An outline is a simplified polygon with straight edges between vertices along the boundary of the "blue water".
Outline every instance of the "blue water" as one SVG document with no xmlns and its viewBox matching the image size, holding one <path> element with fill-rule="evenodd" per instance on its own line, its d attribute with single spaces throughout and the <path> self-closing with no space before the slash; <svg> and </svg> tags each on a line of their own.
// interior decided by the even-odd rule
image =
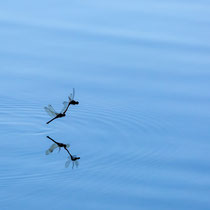
<svg viewBox="0 0 210 210">
<path fill-rule="evenodd" d="M 203 210 L 210 209 L 210 135 L 209 131 L 210 115 L 210 2 L 205 0 L 197 1 L 164 1 L 111 0 L 101 1 L 61 1 L 51 0 L 41 1 L 12 0 L 0 2 L 0 144 L 0 210 L 27 209 L 46 209 L 117 210 L 137 209 L 148 210 Z M 75 100 L 79 100 L 79 105 L 70 107 L 65 118 L 55 120 L 49 125 L 45 124 L 50 118 L 42 107 L 51 104 L 59 111 L 62 107 L 62 103 L 72 91 L 73 86 L 76 91 Z M 64 149 L 56 149 L 50 156 L 44 153 L 53 143 L 45 136 L 49 136 L 59 142 L 70 144 L 70 152 L 80 157 L 79 166 L 72 169 L 73 163 L 67 169 L 65 165 L 68 155 Z"/>
</svg>

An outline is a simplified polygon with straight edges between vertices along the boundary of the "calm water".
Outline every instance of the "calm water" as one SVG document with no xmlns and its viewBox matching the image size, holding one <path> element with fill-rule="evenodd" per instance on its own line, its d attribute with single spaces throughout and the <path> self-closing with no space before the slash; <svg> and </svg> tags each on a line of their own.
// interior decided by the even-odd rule
<svg viewBox="0 0 210 210">
<path fill-rule="evenodd" d="M 0 210 L 27 209 L 73 209 L 90 210 L 94 209 L 111 210 L 143 209 L 160 210 L 210 209 L 210 136 L 209 132 L 210 116 L 210 2 L 205 0 L 149 1 L 126 0 L 86 1 L 60 1 L 52 0 L 40 1 L 13 0 L 0 2 L 0 102 L 0 158 Z M 51 104 L 59 111 L 63 102 L 72 91 L 73 86 L 76 90 L 76 99 L 81 103 L 77 106 L 72 106 L 67 113 L 67 117 L 57 120 L 48 125 L 44 124 L 50 119 L 42 107 Z M 44 153 L 52 144 L 47 135 L 59 142 L 69 143 L 71 153 L 80 156 L 79 166 L 64 168 L 68 155 L 64 150 L 55 150 L 50 156 Z"/>
</svg>

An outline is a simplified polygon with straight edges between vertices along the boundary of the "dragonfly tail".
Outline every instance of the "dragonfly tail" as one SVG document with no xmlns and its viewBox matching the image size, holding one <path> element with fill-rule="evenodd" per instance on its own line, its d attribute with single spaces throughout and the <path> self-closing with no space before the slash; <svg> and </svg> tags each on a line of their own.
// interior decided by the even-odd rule
<svg viewBox="0 0 210 210">
<path fill-rule="evenodd" d="M 53 121 L 53 120 L 57 118 L 58 117 L 56 117 L 52 119 L 45 123 L 48 124 Z"/>
</svg>

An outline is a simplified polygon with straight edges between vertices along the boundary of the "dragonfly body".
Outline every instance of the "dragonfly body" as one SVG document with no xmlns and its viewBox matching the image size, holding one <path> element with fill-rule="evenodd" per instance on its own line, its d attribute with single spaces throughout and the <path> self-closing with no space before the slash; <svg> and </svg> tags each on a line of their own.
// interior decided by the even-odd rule
<svg viewBox="0 0 210 210">
<path fill-rule="evenodd" d="M 66 144 L 58 142 L 51 138 L 51 137 L 47 136 L 47 138 L 54 142 L 53 146 L 52 144 L 51 147 L 46 151 L 46 155 L 48 155 L 54 151 L 55 149 L 59 147 L 59 151 L 62 146 L 67 152 L 69 155 L 68 159 L 65 165 L 67 168 L 69 165 L 71 160 L 73 163 L 72 169 L 74 166 L 74 165 L 78 166 L 79 162 L 78 164 L 78 160 L 81 158 L 75 155 L 72 155 L 68 149 L 69 146 L 70 148 L 70 145 L 68 144 Z"/>
<path fill-rule="evenodd" d="M 54 120 L 58 118 L 61 118 L 66 116 L 64 113 L 60 113 L 56 115 L 56 116 L 46 123 L 47 124 L 48 124 Z"/>
<path fill-rule="evenodd" d="M 67 98 L 69 98 L 69 102 L 64 101 L 64 103 L 63 101 L 64 106 L 60 113 L 57 113 L 51 105 L 48 105 L 48 107 L 45 107 L 46 112 L 52 117 L 54 117 L 45 124 L 48 124 L 54 120 L 58 118 L 61 118 L 66 116 L 66 114 L 65 114 L 67 111 L 70 105 L 77 105 L 80 103 L 77 101 L 73 100 L 74 98 L 75 93 L 75 89 L 73 89 L 73 94 L 72 94 Z"/>
<path fill-rule="evenodd" d="M 47 136 L 48 140 L 49 139 L 58 145 L 58 147 L 61 147 L 59 148 L 64 147 L 62 148 L 67 149 L 67 147 L 70 147 L 66 144 L 58 142 L 51 138 L 52 137 Z"/>
</svg>

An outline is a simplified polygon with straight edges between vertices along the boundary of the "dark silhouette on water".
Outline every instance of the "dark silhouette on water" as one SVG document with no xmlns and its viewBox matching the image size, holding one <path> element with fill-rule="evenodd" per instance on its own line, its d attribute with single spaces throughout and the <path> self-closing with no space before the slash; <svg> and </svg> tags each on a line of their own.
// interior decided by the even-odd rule
<svg viewBox="0 0 210 210">
<path fill-rule="evenodd" d="M 68 149 L 67 148 L 71 145 L 62 143 L 56 141 L 51 138 L 52 137 L 47 136 L 47 138 L 54 142 L 59 148 L 63 148 L 62 147 L 68 151 Z"/>
<path fill-rule="evenodd" d="M 67 98 L 69 98 L 69 102 L 64 101 L 64 103 L 63 101 L 64 106 L 60 113 L 57 113 L 51 105 L 48 105 L 48 107 L 44 107 L 45 111 L 52 117 L 54 117 L 45 124 L 48 124 L 54 120 L 58 118 L 61 118 L 66 116 L 66 113 L 70 105 L 78 105 L 79 103 L 79 102 L 74 100 L 75 93 L 75 89 L 73 87 L 73 94 L 72 94 Z"/>
<path fill-rule="evenodd" d="M 71 147 L 70 146 L 69 144 L 66 144 L 55 141 L 55 140 L 48 136 L 45 136 L 49 139 L 55 143 L 53 144 L 52 144 L 50 148 L 46 151 L 46 155 L 50 154 L 51 153 L 57 148 L 59 148 L 59 152 L 62 147 L 66 150 L 69 155 L 68 160 L 66 161 L 65 168 L 66 166 L 67 168 L 72 160 L 73 165 L 72 163 L 72 167 L 73 169 L 75 164 L 77 166 L 79 165 L 78 160 L 81 158 L 76 156 L 77 155 L 72 155 L 67 148 Z"/>
<path fill-rule="evenodd" d="M 52 119 L 45 124 L 48 124 L 54 120 L 58 118 L 64 117 L 66 115 L 62 113 L 57 114 L 53 119 Z"/>
</svg>

